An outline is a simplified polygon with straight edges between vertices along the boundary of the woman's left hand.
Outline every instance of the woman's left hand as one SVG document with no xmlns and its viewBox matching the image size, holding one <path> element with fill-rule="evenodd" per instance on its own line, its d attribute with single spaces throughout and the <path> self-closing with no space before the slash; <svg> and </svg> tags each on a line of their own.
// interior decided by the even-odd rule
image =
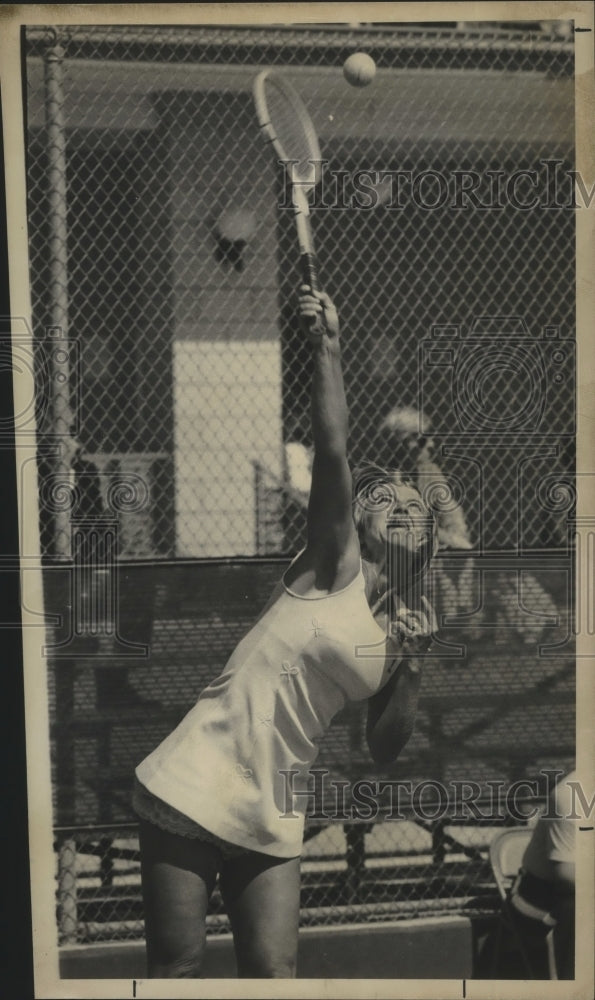
<svg viewBox="0 0 595 1000">
<path fill-rule="evenodd" d="M 420 607 L 413 611 L 404 604 L 396 608 L 395 616 L 391 622 L 391 633 L 405 651 L 413 653 L 427 650 L 431 644 L 433 636 L 437 629 L 438 625 L 436 617 L 430 602 L 422 595 Z"/>
</svg>

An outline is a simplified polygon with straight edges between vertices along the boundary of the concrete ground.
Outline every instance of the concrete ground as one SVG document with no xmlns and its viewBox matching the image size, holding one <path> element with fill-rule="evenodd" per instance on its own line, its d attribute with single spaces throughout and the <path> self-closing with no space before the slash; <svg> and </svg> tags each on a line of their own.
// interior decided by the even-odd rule
<svg viewBox="0 0 595 1000">
<path fill-rule="evenodd" d="M 298 957 L 298 978 L 313 978 L 466 979 L 472 976 L 472 929 L 470 919 L 453 916 L 388 922 L 384 923 L 305 928 L 300 930 Z M 146 977 L 144 949 L 144 942 L 111 943 L 67 946 L 60 949 L 60 974 L 63 979 L 141 979 Z M 208 944 L 203 978 L 235 978 L 235 964 L 231 934 L 211 938 Z"/>
</svg>

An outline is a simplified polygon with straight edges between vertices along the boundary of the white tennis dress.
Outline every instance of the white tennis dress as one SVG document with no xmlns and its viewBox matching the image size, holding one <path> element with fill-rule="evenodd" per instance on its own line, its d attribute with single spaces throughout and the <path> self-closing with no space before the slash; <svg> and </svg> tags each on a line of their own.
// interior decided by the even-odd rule
<svg viewBox="0 0 595 1000">
<path fill-rule="evenodd" d="M 288 789 L 307 791 L 313 785 L 307 774 L 318 753 L 317 741 L 326 731 L 334 715 L 350 701 L 366 699 L 382 688 L 396 668 L 395 646 L 388 656 L 386 635 L 373 618 L 366 597 L 362 569 L 348 587 L 327 596 L 301 597 L 280 582 L 256 624 L 238 645 L 220 676 L 209 685 L 180 724 L 136 769 L 137 779 L 152 793 L 218 837 L 238 846 L 279 857 L 295 857 L 301 853 L 307 795 L 288 796 Z"/>
</svg>

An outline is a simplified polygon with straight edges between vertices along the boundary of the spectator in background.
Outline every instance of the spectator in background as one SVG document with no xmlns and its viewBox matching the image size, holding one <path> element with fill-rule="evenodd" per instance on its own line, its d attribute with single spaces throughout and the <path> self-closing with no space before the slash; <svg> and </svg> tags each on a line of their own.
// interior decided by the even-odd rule
<svg viewBox="0 0 595 1000">
<path fill-rule="evenodd" d="M 425 489 L 443 488 L 443 506 L 434 510 L 440 549 L 470 550 L 472 546 L 463 511 L 458 504 L 447 502 L 451 490 L 447 478 L 432 458 L 433 446 L 428 422 L 424 414 L 411 407 L 394 407 L 384 419 L 378 431 L 377 449 L 380 456 L 379 461 L 386 466 L 404 470 L 412 476 L 419 491 L 423 494 Z"/>
<path fill-rule="evenodd" d="M 467 552 L 473 548 L 462 507 L 457 502 L 447 478 L 432 457 L 433 447 L 428 420 L 424 414 L 412 407 L 398 407 L 392 409 L 381 423 L 378 430 L 374 449 L 379 455 L 379 462 L 386 467 L 403 469 L 412 479 L 417 488 L 433 510 L 436 524 L 439 551 Z M 433 569 L 433 599 L 438 621 L 443 624 L 445 617 L 453 618 L 458 615 L 470 615 L 480 604 L 477 575 L 474 569 L 474 561 L 471 556 L 448 562 L 437 560 Z M 455 645 L 480 638 L 482 634 L 479 620 L 476 616 L 466 624 L 463 635 L 450 625 L 443 638 Z"/>
<path fill-rule="evenodd" d="M 375 449 L 379 456 L 378 463 L 388 468 L 405 470 L 415 481 L 416 488 L 422 493 L 427 488 L 444 488 L 440 500 L 445 500 L 451 491 L 447 478 L 432 458 L 433 442 L 429 435 L 429 427 L 424 415 L 411 407 L 395 407 L 383 421 L 377 434 Z M 472 545 L 464 515 L 460 506 L 447 501 L 434 511 L 437 527 L 440 549 L 470 550 Z M 302 497 L 305 507 L 309 493 L 311 480 L 312 450 L 300 442 L 292 441 L 285 445 L 288 484 L 296 494 Z"/>
<path fill-rule="evenodd" d="M 306 529 L 306 517 L 312 477 L 313 449 L 299 441 L 295 440 L 285 443 L 285 461 L 283 519 L 284 548 L 288 552 L 295 553 L 302 547 Z"/>
<path fill-rule="evenodd" d="M 537 823 L 525 852 L 519 872 L 510 892 L 510 902 L 516 927 L 524 942 L 530 962 L 537 972 L 545 969 L 550 978 L 574 979 L 575 899 L 575 837 L 580 803 L 571 783 L 577 781 L 577 772 L 573 771 L 559 780 L 549 798 L 545 809 Z"/>
<path fill-rule="evenodd" d="M 460 637 L 461 642 L 480 640 L 485 635 L 481 626 L 482 616 L 499 625 L 494 641 L 509 643 L 511 637 L 524 648 L 534 647 L 541 639 L 546 626 L 552 626 L 557 620 L 557 605 L 533 573 L 523 573 L 520 590 L 516 574 L 509 571 L 501 573 L 494 579 L 488 573 L 482 596 L 478 591 L 479 580 L 474 567 L 474 560 L 472 556 L 465 559 L 434 564 L 434 601 L 439 621 L 460 614 L 469 614 L 480 606 L 483 610 L 468 620 Z M 394 407 L 380 425 L 375 451 L 380 454 L 380 463 L 402 469 L 408 472 L 434 512 L 440 551 L 467 551 L 473 548 L 462 507 L 450 496 L 452 491 L 447 478 L 433 458 L 433 444 L 428 421 L 423 413 L 411 407 Z M 449 641 L 458 641 L 451 627 L 448 633 Z M 550 545 L 559 543 L 550 539 Z"/>
<path fill-rule="evenodd" d="M 303 507 L 307 506 L 311 486 L 313 453 L 313 449 L 298 441 L 289 441 L 285 446 L 286 481 L 292 491 L 302 499 Z"/>
<path fill-rule="evenodd" d="M 386 468 L 405 470 L 423 496 L 425 489 L 438 501 L 434 510 L 439 550 L 469 551 L 472 546 L 464 514 L 460 506 L 449 500 L 451 490 L 448 480 L 432 457 L 433 443 L 429 435 L 428 421 L 422 413 L 411 407 L 394 407 L 384 419 L 376 433 L 373 453 L 378 454 L 379 464 Z M 303 536 L 305 513 L 311 483 L 312 449 L 300 442 L 294 441 L 285 444 L 286 476 L 287 484 L 285 538 L 289 551 L 297 550 L 299 541 Z M 435 563 L 433 571 L 434 599 L 438 620 L 442 621 L 444 615 L 469 614 L 479 603 L 478 586 L 472 557 L 459 560 L 453 566 Z M 464 636 L 456 636 L 451 627 L 448 634 L 450 641 L 462 643 L 482 636 L 479 620 L 475 619 L 466 626 Z"/>
</svg>

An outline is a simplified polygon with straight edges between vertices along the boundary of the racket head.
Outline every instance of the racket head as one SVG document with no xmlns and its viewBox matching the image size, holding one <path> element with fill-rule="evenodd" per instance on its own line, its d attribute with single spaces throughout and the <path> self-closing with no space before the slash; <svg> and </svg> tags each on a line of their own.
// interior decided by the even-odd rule
<svg viewBox="0 0 595 1000">
<path fill-rule="evenodd" d="M 317 182 L 320 168 L 321 156 L 317 135 L 311 118 L 299 94 L 290 82 L 277 71 L 267 69 L 259 73 L 254 82 L 253 95 L 257 118 L 261 129 L 272 144 L 279 160 L 285 164 L 291 183 L 298 184 L 305 191 L 313 189 Z"/>
</svg>

